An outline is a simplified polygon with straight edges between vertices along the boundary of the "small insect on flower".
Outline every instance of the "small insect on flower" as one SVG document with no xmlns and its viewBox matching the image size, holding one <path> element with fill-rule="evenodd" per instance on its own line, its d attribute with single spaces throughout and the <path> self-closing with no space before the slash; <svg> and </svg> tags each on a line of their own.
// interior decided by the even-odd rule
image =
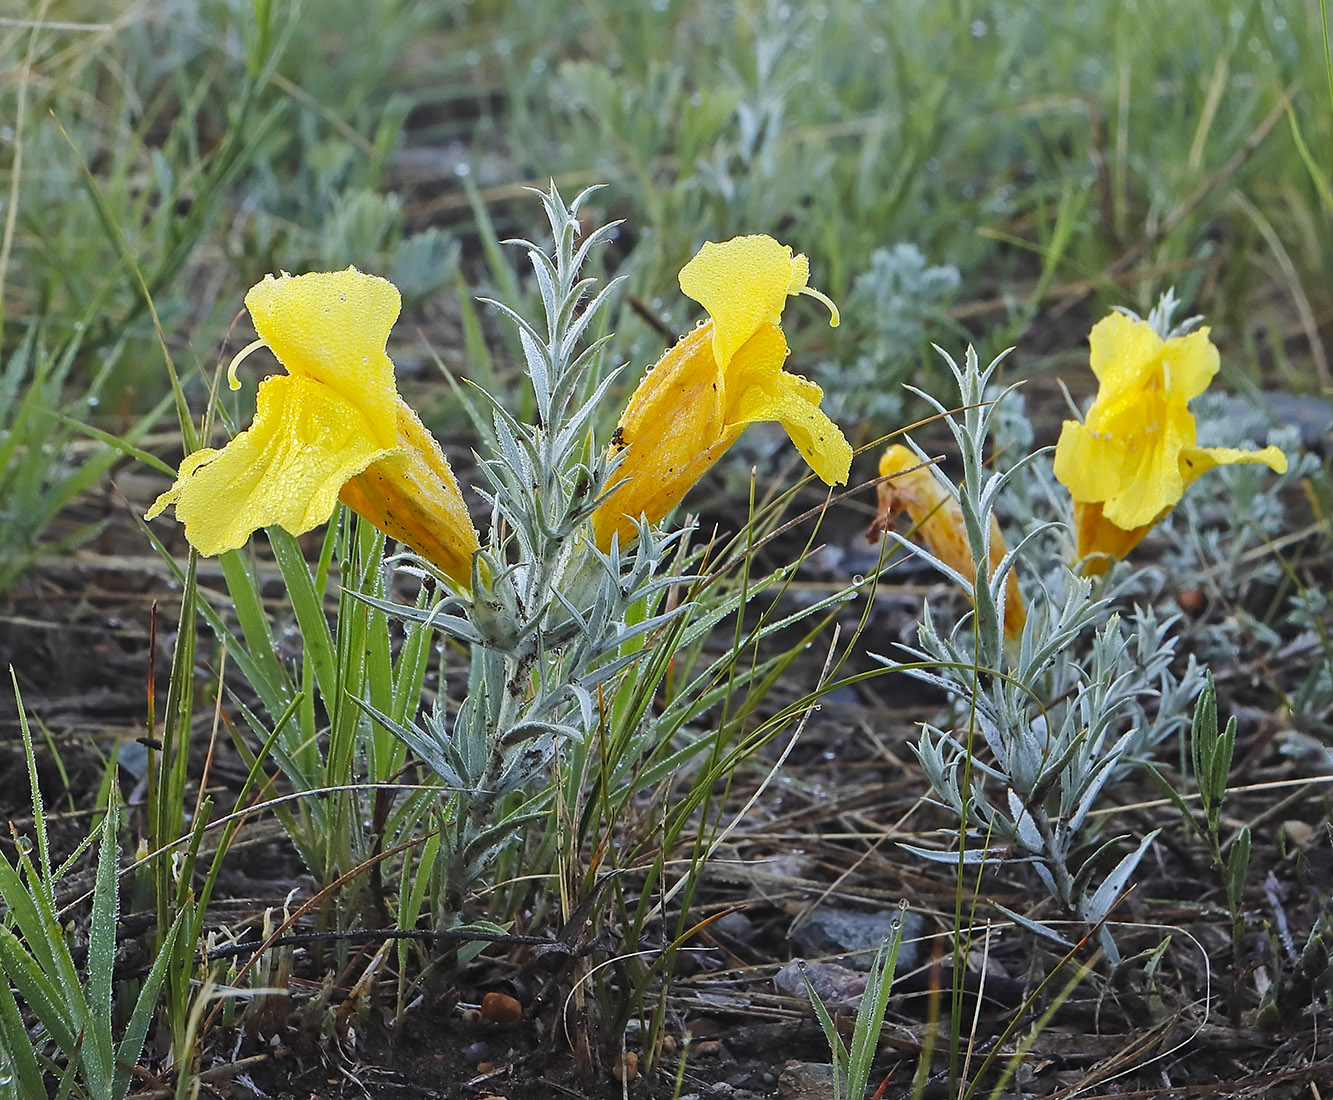
<svg viewBox="0 0 1333 1100">
<path fill-rule="evenodd" d="M 1196 425 L 1187 403 L 1204 392 L 1219 368 L 1219 354 L 1205 328 L 1166 339 L 1148 322 L 1116 312 L 1096 323 L 1090 334 L 1090 364 L 1100 388 L 1083 424 L 1065 420 L 1055 453 L 1054 474 L 1069 490 L 1074 501 L 1078 553 L 1089 573 L 1104 572 L 1110 561 L 1124 556 L 1170 511 L 1197 478 L 1215 466 L 1239 463 L 1263 463 L 1280 474 L 1287 469 L 1287 457 L 1274 445 L 1256 451 L 1196 445 Z"/>
<path fill-rule="evenodd" d="M 836 305 L 808 284 L 809 269 L 806 257 L 762 234 L 706 243 L 679 273 L 681 290 L 706 308 L 710 319 L 680 339 L 645 376 L 629 400 L 612 440 L 612 454 L 626 452 L 617 472 L 618 486 L 592 516 L 597 545 L 605 550 L 616 535 L 623 546 L 636 536 L 635 520 L 644 515 L 651 523 L 661 519 L 729 448 L 749 423 L 779 421 L 815 473 L 827 484 L 847 482 L 852 450 L 840 430 L 819 407 L 823 392 L 816 384 L 782 369 L 789 350 L 779 322 L 788 295 L 806 294 L 828 306 L 834 327 L 839 321 Z"/>
<path fill-rule="evenodd" d="M 238 389 L 237 366 L 258 347 L 268 347 L 289 373 L 267 377 L 259 386 L 253 423 L 221 449 L 204 448 L 184 458 L 175 485 L 159 496 L 146 515 L 150 520 L 172 504 L 191 544 L 204 555 L 240 548 L 257 528 L 274 524 L 299 535 L 328 520 L 339 498 L 388 535 L 408 545 L 461 589 L 469 587 L 472 557 L 479 541 L 455 478 L 437 442 L 397 392 L 385 343 L 402 305 L 398 291 L 389 281 L 348 268 L 344 271 L 264 278 L 244 298 L 259 338 L 235 357 L 227 370 L 231 388 Z"/>
</svg>

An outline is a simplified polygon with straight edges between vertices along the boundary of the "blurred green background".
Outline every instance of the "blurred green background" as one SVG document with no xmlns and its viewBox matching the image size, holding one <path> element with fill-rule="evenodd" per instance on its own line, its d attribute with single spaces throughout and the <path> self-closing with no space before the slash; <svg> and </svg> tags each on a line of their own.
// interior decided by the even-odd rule
<svg viewBox="0 0 1333 1100">
<path fill-rule="evenodd" d="M 598 264 L 629 279 L 614 316 L 610 361 L 630 363 L 627 385 L 698 312 L 676 289 L 675 272 L 704 239 L 766 231 L 810 256 L 813 282 L 843 306 L 844 326 L 830 331 L 816 310 L 789 310 L 792 368 L 818 379 L 851 438 L 868 442 L 913 416 L 899 384 L 934 378 L 933 339 L 956 351 L 971 340 L 984 357 L 1017 343 L 1011 375 L 1085 364 L 1088 326 L 1115 303 L 1146 311 L 1168 285 L 1212 324 L 1228 383 L 1316 394 L 1330 381 L 1320 338 L 1333 306 L 1328 269 L 1333 122 L 1321 6 L 1312 0 L 1186 4 L 1156 0 L 942 5 L 924 0 L 716 3 L 362 0 L 164 0 L 122 4 L 114 17 L 92 0 L 47 0 L 0 20 L 0 460 L 0 582 L 31 559 L 56 509 L 102 475 L 119 453 L 89 444 L 80 423 L 137 441 L 169 428 L 170 362 L 197 413 L 214 370 L 249 338 L 241 297 L 264 273 L 356 266 L 394 279 L 408 304 L 391 345 L 404 387 L 449 442 L 467 443 L 465 425 L 432 360 L 506 390 L 518 365 L 509 337 L 472 303 L 479 294 L 530 306 L 519 254 L 497 240 L 544 235 L 539 205 L 522 187 L 556 181 L 567 195 L 597 181 L 596 216 L 626 221 Z M 229 408 L 243 418 L 252 385 Z"/>
</svg>

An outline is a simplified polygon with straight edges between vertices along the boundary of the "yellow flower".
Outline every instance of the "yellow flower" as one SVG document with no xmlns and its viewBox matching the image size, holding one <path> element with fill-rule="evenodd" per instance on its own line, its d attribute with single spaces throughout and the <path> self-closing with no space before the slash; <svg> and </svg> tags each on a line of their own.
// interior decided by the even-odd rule
<svg viewBox="0 0 1333 1100">
<path fill-rule="evenodd" d="M 1102 572 L 1110 559 L 1123 557 L 1172 509 L 1195 479 L 1214 466 L 1239 463 L 1264 463 L 1280 474 L 1288 468 L 1285 455 L 1274 445 L 1255 451 L 1196 447 L 1196 425 L 1187 403 L 1204 392 L 1219 367 L 1219 355 L 1205 328 L 1163 341 L 1149 323 L 1116 312 L 1097 323 L 1090 333 L 1090 365 L 1099 382 L 1099 392 L 1083 423 L 1065 421 L 1053 459 L 1055 476 L 1068 488 L 1075 503 L 1075 522 L 1079 556 L 1102 555 L 1100 565 L 1091 562 L 1091 571 Z"/>
<path fill-rule="evenodd" d="M 184 458 L 175 484 L 157 499 L 145 517 L 151 519 L 173 503 L 189 542 L 205 556 L 241 547 L 255 529 L 274 524 L 298 535 L 329 519 L 339 498 L 390 536 L 408 545 L 463 589 L 468 586 L 478 538 L 449 465 L 434 438 L 396 391 L 393 365 L 384 348 L 400 309 L 400 295 L 390 282 L 349 268 L 345 271 L 265 278 L 245 296 L 259 338 L 234 359 L 228 371 L 233 390 L 241 386 L 235 372 L 241 360 L 261 345 L 269 348 L 289 373 L 266 378 L 259 387 L 253 424 L 221 449 L 204 448 Z"/>
<path fill-rule="evenodd" d="M 616 534 L 623 546 L 636 536 L 635 521 L 642 515 L 652 522 L 660 520 L 728 449 L 749 423 L 778 420 L 815 473 L 827 484 L 846 483 L 852 449 L 835 424 L 818 408 L 823 393 L 815 383 L 781 369 L 789 351 L 779 321 L 788 295 L 806 294 L 816 297 L 830 308 L 832 325 L 839 323 L 836 306 L 808 284 L 808 260 L 764 234 L 705 245 L 678 275 L 682 291 L 705 307 L 711 319 L 680 339 L 647 374 L 632 395 L 613 438 L 612 453 L 627 452 L 617 473 L 619 485 L 592 517 L 597 546 L 606 549 Z"/>
<path fill-rule="evenodd" d="M 961 507 L 933 466 L 922 465 L 919 457 L 907 447 L 895 444 L 888 447 L 879 463 L 880 476 L 896 475 L 878 485 L 878 514 L 868 533 L 869 539 L 876 539 L 892 526 L 898 512 L 906 511 L 914 526 L 913 533 L 923 541 L 934 556 L 966 579 L 974 579 L 976 568 L 968 542 Z M 1010 569 L 1005 586 L 1004 631 L 1007 638 L 1020 637 L 1026 620 L 1026 612 L 1019 590 L 1015 572 Z M 989 551 L 992 576 L 1008 551 L 996 518 L 992 514 Z"/>
</svg>

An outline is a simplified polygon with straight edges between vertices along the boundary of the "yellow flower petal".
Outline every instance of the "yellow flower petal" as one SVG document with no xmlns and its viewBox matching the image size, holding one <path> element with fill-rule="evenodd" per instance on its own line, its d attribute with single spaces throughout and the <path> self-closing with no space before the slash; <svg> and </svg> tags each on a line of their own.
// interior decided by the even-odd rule
<svg viewBox="0 0 1333 1100">
<path fill-rule="evenodd" d="M 1165 391 L 1176 400 L 1187 402 L 1205 392 L 1220 368 L 1220 353 L 1209 337 L 1210 329 L 1205 326 L 1183 336 L 1166 341 L 1161 352 Z"/>
<path fill-rule="evenodd" d="M 470 587 L 472 558 L 480 543 L 456 480 L 438 443 L 406 402 L 397 400 L 398 447 L 350 478 L 342 488 L 339 499 L 383 532 L 406 545 L 464 589 Z"/>
<path fill-rule="evenodd" d="M 609 548 L 613 535 L 618 533 L 623 546 L 635 537 L 635 521 L 643 514 L 653 523 L 665 516 L 734 441 L 741 429 L 727 431 L 722 408 L 722 377 L 712 354 L 713 338 L 712 325 L 704 323 L 679 340 L 644 377 L 630 399 L 613 441 L 612 453 L 626 452 L 616 475 L 618 486 L 592 516 L 596 543 L 603 550 Z"/>
<path fill-rule="evenodd" d="M 896 444 L 888 447 L 881 458 L 879 468 L 881 477 L 894 476 L 878 485 L 878 514 L 870 532 L 872 538 L 891 528 L 898 513 L 905 510 L 913 524 L 913 533 L 927 545 L 933 555 L 963 577 L 976 581 L 977 571 L 966 533 L 961 507 L 935 468 L 926 464 L 909 448 Z M 1016 638 L 1021 634 L 1026 621 L 1026 611 L 1018 586 L 1016 574 L 1010 569 L 1005 586 L 1004 629 L 1007 637 Z M 1007 552 L 1007 548 L 997 520 L 992 515 L 989 552 L 992 577 Z"/>
<path fill-rule="evenodd" d="M 1110 394 L 1144 386 L 1146 378 L 1162 349 L 1163 341 L 1146 322 L 1135 320 L 1119 312 L 1113 312 L 1094 325 L 1089 335 L 1091 368 L 1104 391 Z"/>
<path fill-rule="evenodd" d="M 183 459 L 178 471 L 177 479 L 171 488 L 159 495 L 144 516 L 145 520 L 151 520 L 161 513 L 168 506 L 176 503 L 181 487 L 192 479 L 196 471 L 222 452 L 218 449 L 210 448 L 202 448 Z"/>
<path fill-rule="evenodd" d="M 1123 441 L 1095 434 L 1082 424 L 1072 421 L 1064 421 L 1054 456 L 1054 476 L 1065 486 L 1075 501 L 1100 501 L 1108 499 L 1118 491 L 1121 485 L 1120 468 L 1123 463 Z"/>
<path fill-rule="evenodd" d="M 839 429 L 820 408 L 822 390 L 815 383 L 781 369 L 787 353 L 787 346 L 780 329 L 773 325 L 764 325 L 737 352 L 730 365 L 727 387 L 727 424 L 729 428 L 739 428 L 751 423 L 775 420 L 783 425 L 795 446 L 818 476 L 827 484 L 843 484 L 847 482 L 852 456 L 852 448 Z"/>
<path fill-rule="evenodd" d="M 276 376 L 265 380 L 259 388 L 254 423 L 221 450 L 206 449 L 185 458 L 176 484 L 153 505 L 153 515 L 172 502 L 190 543 L 207 556 L 242 547 L 254 530 L 274 523 L 298 535 L 329 519 L 344 483 L 391 450 L 376 446 L 371 422 L 327 387 L 306 377 Z"/>
<path fill-rule="evenodd" d="M 393 365 L 385 350 L 388 336 L 402 306 L 398 291 L 389 281 L 348 268 L 344 271 L 267 277 L 248 292 L 245 301 L 259 336 L 291 375 L 311 378 L 337 392 L 347 404 L 356 407 L 371 425 L 376 439 L 393 440 L 397 430 L 396 394 Z"/>
<path fill-rule="evenodd" d="M 1266 465 L 1280 475 L 1288 470 L 1288 461 L 1284 453 L 1276 446 L 1268 446 L 1262 449 L 1254 451 L 1231 448 L 1209 447 L 1191 447 L 1183 449 L 1179 458 L 1181 475 L 1187 487 L 1195 481 L 1200 475 L 1217 466 L 1250 463 Z"/>
<path fill-rule="evenodd" d="M 803 287 L 809 268 L 804 256 L 794 259 L 790 248 L 765 235 L 741 236 L 721 243 L 706 242 L 699 251 L 679 272 L 679 285 L 684 293 L 704 306 L 714 322 L 714 356 L 717 363 L 725 367 L 739 348 L 764 324 L 777 325 L 791 288 L 798 279 Z"/>
<path fill-rule="evenodd" d="M 1152 523 L 1179 501 L 1185 487 L 1180 471 L 1179 457 L 1183 448 L 1193 444 L 1195 431 L 1193 419 L 1182 401 L 1159 406 L 1153 432 L 1115 438 L 1120 445 L 1119 485 L 1115 493 L 1104 499 L 1103 509 L 1106 519 L 1127 530 Z"/>
<path fill-rule="evenodd" d="M 807 257 L 803 254 L 793 254 L 789 246 L 780 246 L 790 258 L 791 270 L 786 291 L 787 296 L 798 295 L 806 290 L 809 278 L 809 265 Z M 762 245 L 755 248 L 757 261 L 765 251 L 776 260 L 776 253 L 767 245 Z M 743 240 L 771 241 L 775 244 L 779 243 L 764 235 L 758 235 L 754 238 L 739 238 Z M 780 303 L 778 308 L 780 313 L 782 307 Z"/>
<path fill-rule="evenodd" d="M 778 325 L 788 295 L 809 294 L 824 303 L 831 312 L 831 324 L 835 327 L 840 323 L 837 308 L 826 296 L 808 286 L 809 264 L 804 254 L 792 255 L 792 249 L 765 235 L 735 237 L 723 243 L 707 242 L 679 273 L 679 285 L 684 293 L 704 306 L 715 324 L 714 356 L 724 368 L 739 348 L 764 324 Z"/>
</svg>

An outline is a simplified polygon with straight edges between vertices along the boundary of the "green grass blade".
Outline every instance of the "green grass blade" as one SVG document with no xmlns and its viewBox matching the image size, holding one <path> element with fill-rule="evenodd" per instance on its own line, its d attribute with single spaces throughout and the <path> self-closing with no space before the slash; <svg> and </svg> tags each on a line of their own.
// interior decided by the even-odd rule
<svg viewBox="0 0 1333 1100">
<path fill-rule="evenodd" d="M 185 914 L 184 910 L 177 916 L 161 945 L 142 987 L 116 1053 L 116 1067 L 111 1092 L 113 1098 L 123 1097 L 128 1090 L 131 1077 L 131 1069 L 138 1064 L 160 990 L 169 965 L 176 953 L 176 942 L 181 933 Z"/>
<path fill-rule="evenodd" d="M 170 397 L 161 400 L 126 433 L 118 434 L 105 431 L 66 414 L 55 413 L 56 419 L 67 427 L 105 444 L 111 453 L 104 452 L 106 462 L 103 471 L 116 461 L 118 456 L 128 457 L 158 470 L 174 480 L 177 473 L 175 469 L 152 453 L 136 446 L 136 441 L 148 432 L 170 405 Z"/>
<path fill-rule="evenodd" d="M 31 1045 L 31 1041 L 12 990 L 8 981 L 0 981 L 0 1075 L 11 1075 L 17 1088 L 15 1096 L 37 1098 L 46 1094 L 41 1071 Z"/>
<path fill-rule="evenodd" d="M 812 1006 L 830 1049 L 834 1071 L 833 1095 L 839 1100 L 847 1094 L 845 1087 L 849 1065 L 849 1052 L 838 1031 L 835 1023 L 823 1002 L 811 983 L 804 966 L 800 964 L 799 971 Z"/>
<path fill-rule="evenodd" d="M 42 964 L 8 928 L 0 925 L 0 971 L 5 975 L 5 984 L 13 986 L 22 997 L 28 1009 L 43 1025 L 61 1050 L 71 1054 L 76 1049 L 85 1014 L 82 993 L 76 985 L 72 995 L 48 975 Z"/>
<path fill-rule="evenodd" d="M 0 900 L 5 906 L 9 920 L 16 927 L 44 973 L 70 993 L 79 989 L 79 981 L 62 936 L 60 924 L 41 890 L 30 892 L 17 872 L 5 859 L 0 859 Z M 20 848 L 20 860 L 28 869 L 33 866 L 25 853 Z"/>
<path fill-rule="evenodd" d="M 849 1096 L 861 1100 L 867 1087 L 894 976 L 903 933 L 903 920 L 900 912 L 890 936 L 881 946 L 872 963 L 865 990 L 859 1004 L 851 1048 L 848 1072 Z"/>
<path fill-rule="evenodd" d="M 271 711 L 278 714 L 292 698 L 296 690 L 277 655 L 277 646 L 270 627 L 269 617 L 263 606 L 259 584 L 247 555 L 241 551 L 230 551 L 218 556 L 245 645 L 241 645 L 229 632 L 219 636 L 228 641 L 229 656 L 241 666 L 243 673 Z M 220 627 L 225 631 L 222 620 L 209 617 L 216 634 Z"/>
<path fill-rule="evenodd" d="M 322 594 L 316 588 L 313 577 L 295 537 L 279 527 L 269 527 L 268 532 L 270 544 L 284 579 L 301 634 L 305 653 L 312 663 L 316 682 L 327 706 L 331 709 L 336 704 L 337 692 L 335 647 L 325 614 Z"/>
<path fill-rule="evenodd" d="M 114 795 L 102 824 L 102 835 L 96 872 L 88 945 L 86 1002 L 88 1011 L 84 1023 L 82 1050 L 85 1078 L 94 1095 L 109 1095 L 114 1074 L 111 1024 L 113 1005 L 112 993 L 118 907 L 118 884 L 117 879 L 118 849 L 116 837 L 118 815 Z"/>
<path fill-rule="evenodd" d="M 9 669 L 14 692 L 28 774 L 33 809 L 35 842 L 37 853 L 37 864 L 40 869 L 42 886 L 47 891 L 48 903 L 53 905 L 51 866 L 44 807 L 37 770 L 34 746 L 15 670 L 12 664 Z"/>
</svg>

